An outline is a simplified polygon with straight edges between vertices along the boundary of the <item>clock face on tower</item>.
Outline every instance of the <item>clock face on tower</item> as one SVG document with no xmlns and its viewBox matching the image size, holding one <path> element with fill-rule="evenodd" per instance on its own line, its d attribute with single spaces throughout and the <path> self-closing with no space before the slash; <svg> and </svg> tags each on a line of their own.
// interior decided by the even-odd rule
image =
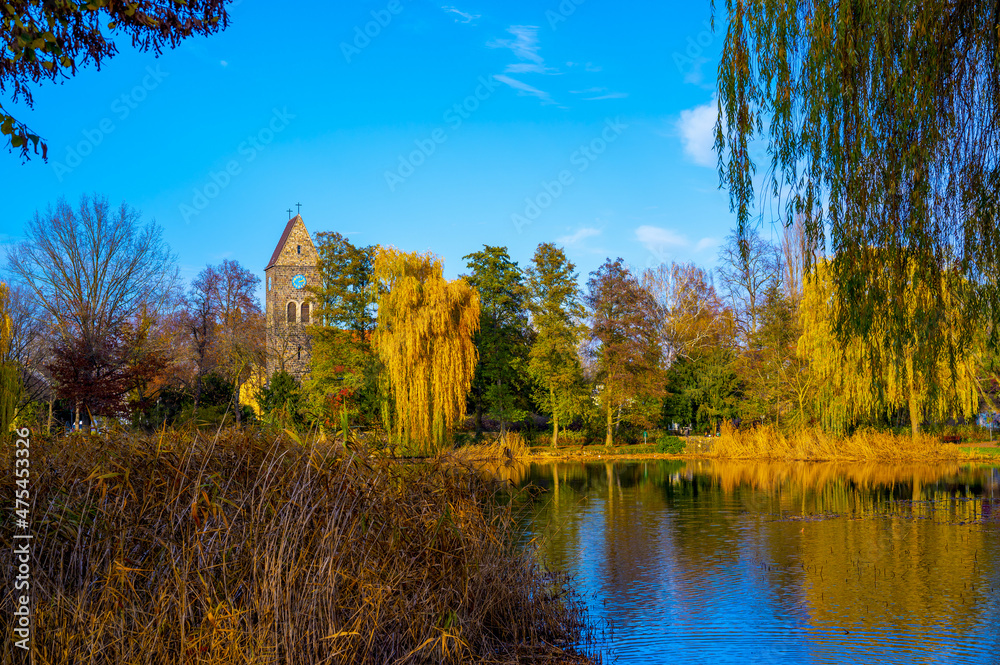
<svg viewBox="0 0 1000 665">
<path fill-rule="evenodd" d="M 291 282 L 293 287 L 297 289 L 302 289 L 306 284 L 306 277 L 300 274 L 294 276 Z"/>
</svg>

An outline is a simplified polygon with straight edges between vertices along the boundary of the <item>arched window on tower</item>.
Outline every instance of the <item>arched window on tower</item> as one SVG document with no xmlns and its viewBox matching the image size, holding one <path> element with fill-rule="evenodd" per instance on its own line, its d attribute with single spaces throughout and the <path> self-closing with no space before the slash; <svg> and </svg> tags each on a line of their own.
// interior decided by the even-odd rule
<svg viewBox="0 0 1000 665">
<path fill-rule="evenodd" d="M 287 323 L 294 323 L 296 320 L 296 303 L 290 301 L 287 306 Z"/>
<path fill-rule="evenodd" d="M 307 302 L 302 304 L 301 309 L 301 321 L 304 325 L 310 323 L 310 304 Z"/>
</svg>

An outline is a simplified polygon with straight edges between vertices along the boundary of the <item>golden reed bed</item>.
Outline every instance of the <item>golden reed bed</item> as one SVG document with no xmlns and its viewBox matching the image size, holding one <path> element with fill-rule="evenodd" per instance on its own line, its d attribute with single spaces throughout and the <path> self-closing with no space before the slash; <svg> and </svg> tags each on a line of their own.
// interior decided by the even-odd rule
<svg viewBox="0 0 1000 665">
<path fill-rule="evenodd" d="M 230 431 L 213 437 L 196 434 L 81 436 L 32 442 L 34 636 L 37 662 L 122 664 L 197 663 L 209 664 L 426 663 L 589 663 L 566 646 L 580 639 L 586 629 L 579 604 L 569 601 L 566 582 L 540 569 L 533 554 L 517 547 L 510 497 L 497 483 L 434 466 L 397 463 L 358 451 L 301 445 L 280 434 Z M 11 655 L 12 586 L 2 599 L 3 654 Z M 0 470 L 0 492 L 13 497 L 12 463 Z M 11 569 L 11 547 L 0 552 L 0 569 Z M 4 521 L 2 541 L 11 542 L 12 521 Z"/>
</svg>

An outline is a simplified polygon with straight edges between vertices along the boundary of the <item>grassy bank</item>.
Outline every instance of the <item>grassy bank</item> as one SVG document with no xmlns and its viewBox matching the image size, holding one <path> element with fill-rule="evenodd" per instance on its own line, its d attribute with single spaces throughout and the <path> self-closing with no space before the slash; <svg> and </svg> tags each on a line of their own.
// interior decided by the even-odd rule
<svg viewBox="0 0 1000 665">
<path fill-rule="evenodd" d="M 509 497 L 496 483 L 430 465 L 402 464 L 356 452 L 304 447 L 282 436 L 230 431 L 219 436 L 191 435 L 80 437 L 33 441 L 31 450 L 33 635 L 37 661 L 48 663 L 373 663 L 581 663 L 587 661 L 563 646 L 580 639 L 585 627 L 579 604 L 569 601 L 566 582 L 541 570 L 532 555 L 517 548 Z M 4 662 L 11 657 L 13 590 L 8 584 L 2 601 Z M 15 492 L 10 451 L 6 449 L 0 489 L 9 498 Z M 13 519 L 9 512 L 3 524 L 3 542 L 12 542 Z M 2 549 L 0 567 L 11 571 L 11 549 Z"/>
</svg>

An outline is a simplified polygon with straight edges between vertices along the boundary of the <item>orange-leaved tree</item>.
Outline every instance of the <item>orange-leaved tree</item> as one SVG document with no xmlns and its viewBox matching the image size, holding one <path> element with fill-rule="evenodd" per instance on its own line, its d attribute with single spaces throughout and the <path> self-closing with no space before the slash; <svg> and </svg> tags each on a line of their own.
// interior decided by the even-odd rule
<svg viewBox="0 0 1000 665">
<path fill-rule="evenodd" d="M 477 355 L 473 337 L 479 326 L 480 304 L 478 295 L 464 279 L 449 281 L 443 278 L 443 262 L 433 254 L 407 253 L 391 248 L 380 248 L 375 259 L 373 273 L 380 292 L 374 342 L 376 351 L 385 368 L 394 403 L 391 414 L 384 413 L 387 429 L 396 442 L 413 447 L 426 454 L 441 449 L 448 439 L 456 421 L 464 418 L 467 397 L 477 362 Z"/>
</svg>

